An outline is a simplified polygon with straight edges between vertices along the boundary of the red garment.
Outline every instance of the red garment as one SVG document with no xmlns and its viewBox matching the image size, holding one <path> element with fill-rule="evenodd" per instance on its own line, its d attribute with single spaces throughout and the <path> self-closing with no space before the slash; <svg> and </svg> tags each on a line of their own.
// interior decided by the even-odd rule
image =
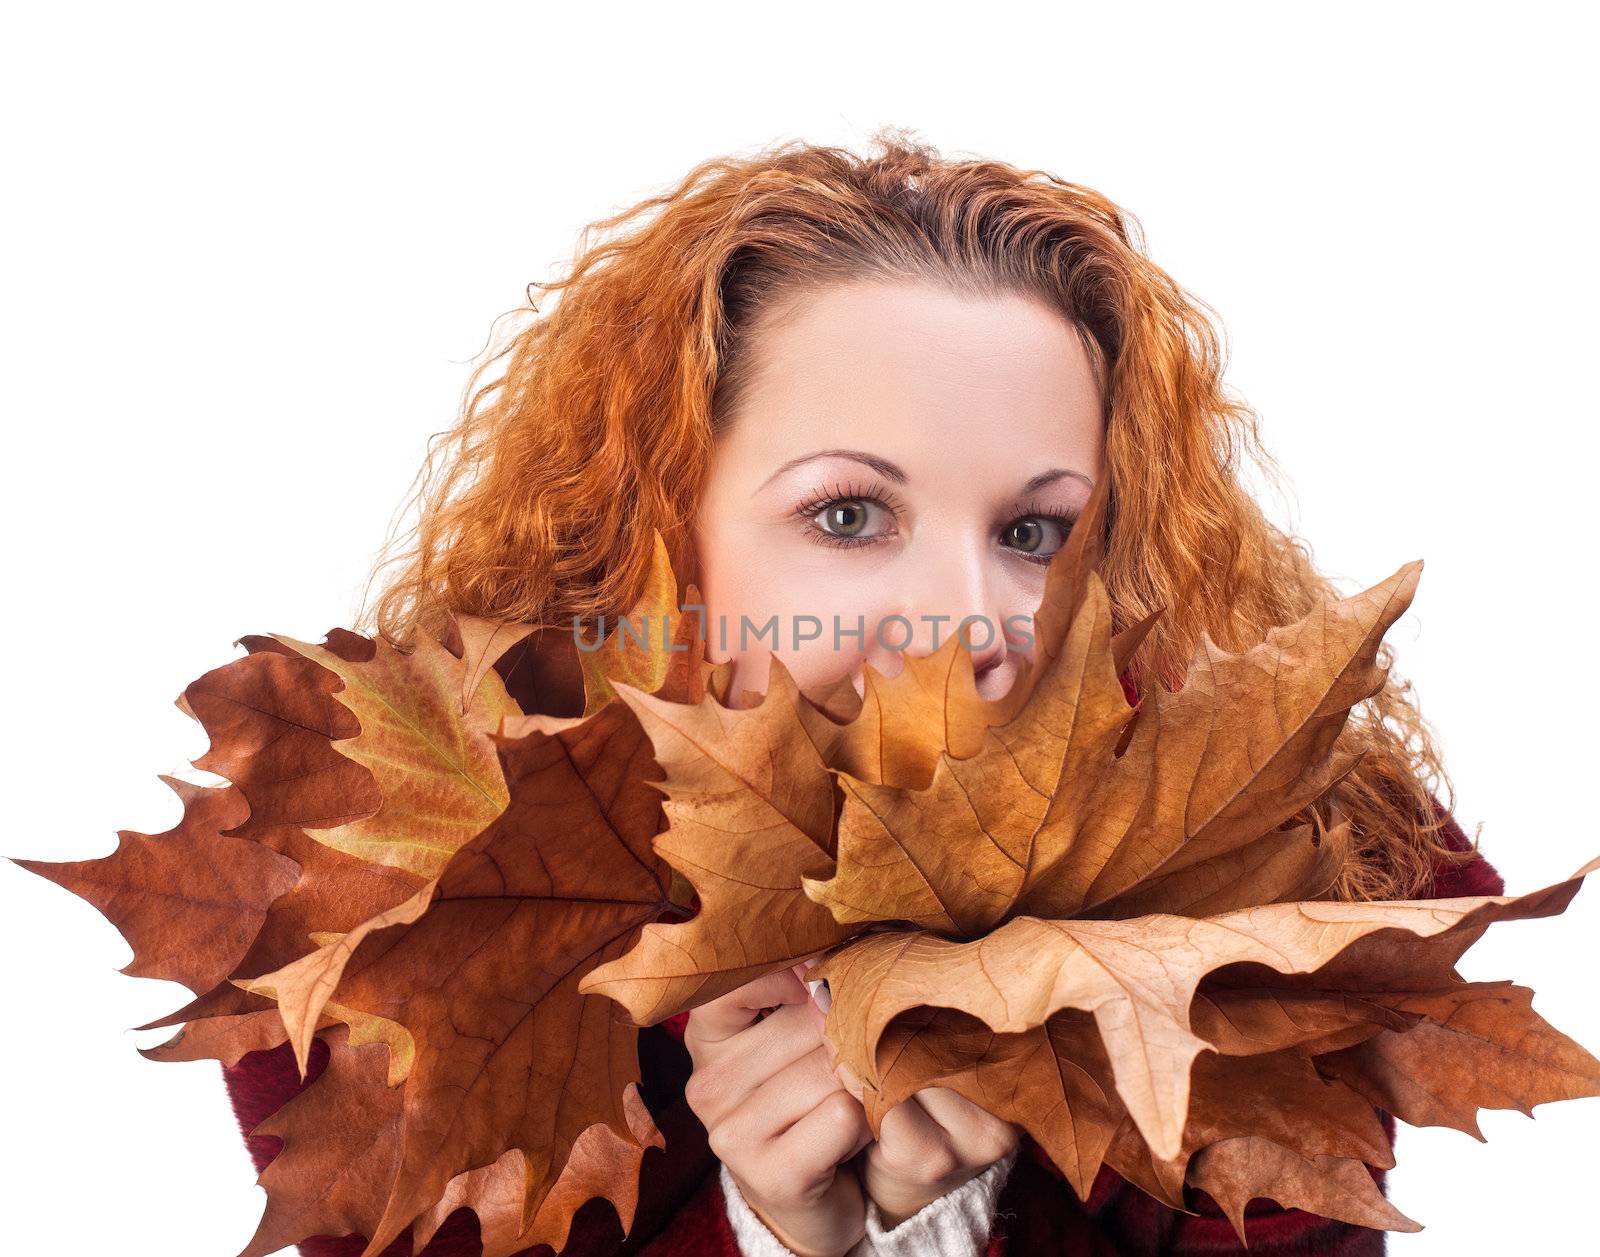
<svg viewBox="0 0 1600 1257">
<path fill-rule="evenodd" d="M 640 1032 L 641 1091 L 666 1141 L 666 1151 L 648 1149 L 643 1158 L 638 1210 L 632 1232 L 625 1240 L 610 1203 L 592 1199 L 578 1212 L 564 1257 L 739 1257 L 705 1130 L 682 1098 L 691 1063 L 681 1041 L 687 1013 Z M 1034 1141 L 1028 1138 L 1000 1198 L 986 1257 L 1033 1257 L 1034 1253 L 1075 1257 L 1202 1257 L 1220 1254 L 1247 1257 L 1230 1224 L 1206 1194 L 1191 1189 L 1196 1215 L 1171 1210 L 1104 1167 L 1083 1204 Z M 1248 1257 L 1373 1257 L 1384 1252 L 1384 1233 L 1257 1201 L 1247 1210 Z M 282 1146 L 277 1136 L 250 1136 L 249 1131 L 302 1090 L 289 1043 L 250 1054 L 222 1074 L 254 1164 L 261 1171 Z M 1503 879 L 1481 855 L 1462 865 L 1438 865 L 1429 898 L 1504 894 Z M 462 1207 L 438 1231 L 419 1257 L 481 1257 L 475 1215 Z M 311 1237 L 297 1245 L 302 1257 L 360 1257 L 364 1238 Z M 306 1085 L 313 1083 L 329 1058 L 325 1042 L 314 1038 Z M 1461 852 L 1472 845 L 1452 817 L 1439 836 Z M 409 1230 L 386 1249 L 382 1257 L 411 1257 Z M 526 1251 L 533 1257 L 552 1257 L 548 1245 Z M 1385 1113 L 1384 1124 L 1393 1139 L 1394 1120 Z M 1384 1172 L 1372 1170 L 1381 1187 Z"/>
</svg>

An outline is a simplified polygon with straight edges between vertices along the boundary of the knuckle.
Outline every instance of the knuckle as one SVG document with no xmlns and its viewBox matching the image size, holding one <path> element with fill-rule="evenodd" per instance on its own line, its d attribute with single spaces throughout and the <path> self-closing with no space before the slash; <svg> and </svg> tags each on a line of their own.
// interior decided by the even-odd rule
<svg viewBox="0 0 1600 1257">
<path fill-rule="evenodd" d="M 691 1011 L 689 1018 L 685 1024 L 682 1039 L 683 1045 L 693 1058 L 704 1049 L 704 1043 L 700 1032 L 704 1022 L 697 1023 L 695 1015 L 701 1011 L 697 1009 Z"/>
<path fill-rule="evenodd" d="M 716 1078 L 708 1067 L 702 1067 L 694 1070 L 685 1084 L 684 1092 L 686 1103 L 698 1115 L 704 1112 L 718 1092 L 718 1086 Z"/>
<path fill-rule="evenodd" d="M 739 1131 L 726 1122 L 711 1128 L 708 1132 L 708 1146 L 718 1160 L 741 1172 L 741 1177 L 745 1177 L 742 1170 L 747 1160 L 747 1144 Z"/>
<path fill-rule="evenodd" d="M 829 1094 L 818 1106 L 821 1111 L 821 1119 L 833 1128 L 853 1131 L 864 1122 L 864 1113 L 859 1103 L 848 1093 L 841 1089 Z"/>
<path fill-rule="evenodd" d="M 920 1169 L 926 1160 L 919 1155 L 919 1150 L 910 1146 L 904 1141 L 891 1140 L 886 1142 L 880 1142 L 874 1150 L 874 1158 L 883 1169 L 899 1179 L 911 1181 L 921 1181 Z"/>
<path fill-rule="evenodd" d="M 1018 1140 L 1014 1132 L 1003 1127 L 992 1132 L 982 1142 L 979 1155 L 981 1164 L 986 1166 L 992 1164 L 1007 1155 L 1017 1144 Z"/>
</svg>

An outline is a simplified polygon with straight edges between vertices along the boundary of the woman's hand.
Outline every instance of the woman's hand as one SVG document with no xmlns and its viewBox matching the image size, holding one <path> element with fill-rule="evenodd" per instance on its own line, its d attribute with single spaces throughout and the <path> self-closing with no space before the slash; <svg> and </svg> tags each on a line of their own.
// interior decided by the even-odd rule
<svg viewBox="0 0 1600 1257">
<path fill-rule="evenodd" d="M 872 1139 L 863 1108 L 834 1074 L 822 1032 L 824 1018 L 800 977 L 802 965 L 761 978 L 693 1010 L 683 1037 L 694 1067 L 685 1089 L 686 1101 L 708 1130 L 710 1147 L 732 1174 L 746 1202 L 781 1242 L 803 1257 L 841 1257 L 865 1234 L 865 1207 L 860 1180 L 846 1163 Z M 762 1009 L 777 1009 L 760 1019 Z"/>
<path fill-rule="evenodd" d="M 878 1207 L 885 1229 L 892 1229 L 930 1203 L 961 1186 L 1009 1153 L 1020 1141 L 1020 1128 L 983 1110 L 952 1090 L 932 1086 L 918 1091 L 884 1115 L 878 1139 L 867 1147 L 862 1176 L 867 1195 Z M 844 1066 L 840 1067 L 853 1092 L 859 1095 L 859 1085 Z"/>
</svg>

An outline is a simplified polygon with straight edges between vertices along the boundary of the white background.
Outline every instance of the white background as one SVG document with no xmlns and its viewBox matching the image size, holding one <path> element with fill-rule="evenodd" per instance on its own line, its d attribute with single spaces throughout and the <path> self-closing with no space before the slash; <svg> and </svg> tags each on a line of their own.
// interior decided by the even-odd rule
<svg viewBox="0 0 1600 1257">
<path fill-rule="evenodd" d="M 185 682 L 232 657 L 241 633 L 279 631 L 310 639 L 351 617 L 372 558 L 434 431 L 447 427 L 493 318 L 566 263 L 581 226 L 664 189 L 702 158 L 791 138 L 861 147 L 879 123 L 906 124 L 947 153 L 1000 158 L 1093 186 L 1138 215 L 1156 261 L 1221 313 L 1231 349 L 1230 384 L 1259 409 L 1294 494 L 1270 510 L 1312 541 L 1318 562 L 1352 593 L 1419 556 L 1427 566 L 1413 607 L 1389 634 L 1445 747 L 1463 821 L 1517 892 L 1558 880 L 1600 851 L 1589 788 L 1595 776 L 1596 303 L 1593 40 L 1570 6 L 1371 5 L 1021 6 L 520 6 L 59 4 L 12 9 L 0 42 L 4 118 L 5 558 L 15 596 L 4 630 L 8 789 L 5 855 L 67 860 L 108 854 L 118 826 L 156 833 L 176 821 L 178 802 L 157 779 L 204 751 L 202 732 L 171 705 Z M 131 950 L 89 904 L 6 862 L 0 863 L 4 1110 L 0 1163 L 7 1251 L 231 1255 L 246 1243 L 264 1203 L 213 1063 L 156 1064 L 134 1051 L 173 1033 L 125 1031 L 181 1005 L 183 987 L 120 975 Z M 1484 1116 L 1487 1146 L 1453 1131 L 1402 1129 L 1392 1197 L 1428 1229 L 1390 1240 L 1397 1255 L 1573 1250 L 1592 1214 L 1600 1099 Z M 1556 920 L 1499 926 L 1469 957 L 1468 977 L 1524 980 L 1552 1022 L 1599 1050 L 1600 885 Z"/>
</svg>

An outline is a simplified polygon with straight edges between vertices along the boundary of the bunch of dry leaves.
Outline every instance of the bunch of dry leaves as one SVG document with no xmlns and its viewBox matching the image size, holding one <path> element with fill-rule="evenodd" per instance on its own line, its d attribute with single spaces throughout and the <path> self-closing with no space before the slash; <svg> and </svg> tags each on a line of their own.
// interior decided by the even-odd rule
<svg viewBox="0 0 1600 1257">
<path fill-rule="evenodd" d="M 285 1142 L 261 1177 L 269 1205 L 243 1257 L 259 1257 L 313 1234 L 365 1234 L 372 1257 L 409 1226 L 418 1252 L 456 1207 L 479 1215 L 486 1257 L 564 1242 L 577 1207 L 601 1195 L 630 1227 L 644 1149 L 664 1143 L 638 1093 L 637 1029 L 818 954 L 832 995 L 826 1035 L 861 1080 L 871 1122 L 922 1086 L 945 1086 L 1028 1130 L 1083 1196 L 1103 1163 L 1178 1209 L 1186 1183 L 1210 1192 L 1236 1223 L 1255 1196 L 1371 1227 L 1416 1230 L 1378 1191 L 1367 1168 L 1393 1164 L 1378 1112 L 1477 1134 L 1475 1111 L 1600 1094 L 1600 1062 L 1534 1013 L 1526 987 L 1461 979 L 1456 960 L 1495 921 L 1559 914 L 1599 860 L 1560 884 L 1519 897 L 1349 903 L 1329 895 L 1352 838 L 1334 789 L 1357 761 L 1337 740 L 1352 708 L 1384 684 L 1378 645 L 1414 595 L 1420 561 L 1233 654 L 1203 638 L 1181 686 L 1130 705 L 1118 679 L 1155 617 L 1114 634 L 1099 566 L 1104 500 L 1098 492 L 1049 569 L 1032 660 L 1004 699 L 981 700 L 959 639 L 888 677 L 868 667 L 863 698 L 847 680 L 804 694 L 777 658 L 764 697 L 730 693 L 731 667 L 705 661 L 693 585 L 682 603 L 659 536 L 651 584 L 630 619 L 667 629 L 643 643 L 626 623 L 594 650 L 565 635 L 585 692 L 581 717 L 524 714 L 498 671 L 529 628 L 455 616 L 443 642 L 424 636 L 408 651 L 337 628 L 318 646 L 275 635 L 242 638 L 249 653 L 188 685 L 178 704 L 206 728 L 210 748 L 194 764 L 224 785 L 165 779 L 185 805 L 179 824 L 156 836 L 124 831 L 112 855 L 76 862 L 17 861 L 97 905 L 134 948 L 126 973 L 183 982 L 197 998 L 146 1028 L 186 1024 L 150 1058 L 236 1060 L 290 1040 L 304 1076 L 313 1036 L 328 1041 L 330 1064 L 312 1085 L 255 1129 Z"/>
</svg>

